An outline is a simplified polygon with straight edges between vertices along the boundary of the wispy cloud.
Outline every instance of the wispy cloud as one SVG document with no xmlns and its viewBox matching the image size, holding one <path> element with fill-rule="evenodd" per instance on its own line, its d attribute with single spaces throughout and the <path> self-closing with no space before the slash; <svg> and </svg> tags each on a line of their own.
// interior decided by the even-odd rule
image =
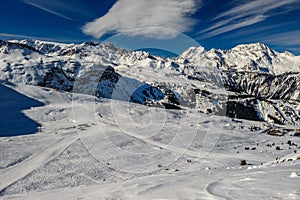
<svg viewBox="0 0 300 200">
<path fill-rule="evenodd" d="M 53 0 L 49 1 L 45 0 L 19 0 L 26 4 L 30 5 L 45 11 L 60 17 L 71 21 L 75 21 L 74 20 L 73 18 L 68 16 L 69 15 L 75 14 L 87 16 L 89 15 L 85 8 L 83 4 L 79 5 L 78 6 L 78 1 L 74 2 L 73 0 L 73 2 L 69 0 L 61 1 L 63 0 Z"/>
<path fill-rule="evenodd" d="M 14 37 L 12 38 L 19 37 L 27 37 L 24 35 L 14 34 L 4 33 L 0 33 L 0 37 Z"/>
<path fill-rule="evenodd" d="M 45 37 L 30 36 L 28 35 L 15 34 L 9 33 L 0 33 L 1 40 L 2 39 L 8 40 L 17 39 L 28 39 L 39 40 L 48 41 L 59 42 L 63 42 L 80 43 L 85 41 L 83 40 L 70 39 L 62 38 Z"/>
<path fill-rule="evenodd" d="M 265 20 L 266 18 L 266 16 L 262 15 L 258 15 L 256 16 L 250 17 L 243 19 L 235 21 L 237 22 L 231 23 L 221 28 L 213 30 L 208 33 L 201 38 L 203 39 L 211 37 L 222 34 L 223 33 L 238 29 L 244 27 L 252 25 Z"/>
<path fill-rule="evenodd" d="M 44 6 L 35 2 L 35 1 L 28 0 L 24 0 L 25 3 L 29 5 L 33 6 L 45 11 L 58 16 L 71 21 L 74 20 L 64 15 L 54 11 L 55 10 L 51 10 Z"/>
<path fill-rule="evenodd" d="M 296 8 L 289 6 L 295 3 L 300 1 L 298 0 L 254 0 L 244 4 L 240 4 L 230 9 L 219 14 L 210 20 L 212 25 L 198 33 L 202 39 L 208 38 L 228 32 L 234 30 L 244 27 L 259 23 L 269 18 L 270 17 L 288 12 Z"/>
<path fill-rule="evenodd" d="M 34 39 L 47 40 L 51 40 L 51 38 L 43 37 L 37 37 L 24 35 L 18 34 L 4 33 L 0 33 L 0 37 L 7 39 Z"/>
<path fill-rule="evenodd" d="M 259 38 L 264 37 L 267 35 L 270 35 L 278 32 L 279 29 L 280 31 L 280 27 L 290 27 L 294 25 L 295 25 L 295 23 L 289 22 L 281 22 L 279 23 L 261 26 L 257 26 L 249 28 L 245 28 L 230 34 L 223 37 L 221 38 L 226 39 L 235 40 L 239 40 L 239 39 L 243 41 L 248 40 L 253 41 L 257 41 Z"/>
<path fill-rule="evenodd" d="M 296 47 L 296 46 L 300 47 L 300 30 L 294 30 L 296 31 L 291 31 L 274 34 L 267 36 L 265 36 L 262 40 L 275 45 L 281 46 L 285 46 Z"/>
<path fill-rule="evenodd" d="M 150 0 L 118 0 L 109 11 L 108 13 L 92 22 L 87 23 L 82 29 L 84 33 L 99 38 L 108 33 L 114 33 L 125 32 L 129 30 L 138 29 L 137 31 L 130 31 L 130 35 L 140 35 L 148 37 L 163 38 L 173 37 L 177 34 L 173 31 L 167 31 L 170 29 L 181 32 L 185 32 L 190 30 L 196 21 L 190 17 L 199 7 L 201 0 Z M 162 29 L 151 28 L 149 27 L 161 27 Z"/>
</svg>

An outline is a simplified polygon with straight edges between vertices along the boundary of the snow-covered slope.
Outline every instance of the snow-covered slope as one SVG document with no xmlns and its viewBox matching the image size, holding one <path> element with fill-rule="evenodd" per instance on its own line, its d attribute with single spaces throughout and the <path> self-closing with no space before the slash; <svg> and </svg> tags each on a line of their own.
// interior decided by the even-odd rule
<svg viewBox="0 0 300 200">
<path fill-rule="evenodd" d="M 27 40 L 17 41 L 0 41 L 0 80 L 18 84 L 22 83 L 52 88 L 63 91 L 70 91 L 126 101 L 134 102 L 147 105 L 176 109 L 189 107 L 201 112 L 255 120 L 263 120 L 271 123 L 295 125 L 299 124 L 300 77 L 299 73 L 300 57 L 287 52 L 279 53 L 260 43 L 244 45 L 240 45 L 230 50 L 218 50 L 212 49 L 206 52 L 203 47 L 191 47 L 175 59 L 166 59 L 141 51 L 129 51 L 125 49 L 116 47 L 109 43 L 102 44 L 91 42 L 80 44 L 64 44 L 34 40 Z M 250 117 L 240 112 L 241 109 L 245 109 L 252 113 Z"/>
<path fill-rule="evenodd" d="M 179 110 L 168 110 L 110 99 L 98 99 L 92 96 L 56 91 L 52 89 L 25 85 L 2 85 L 0 86 L 14 92 L 7 93 L 11 100 L 2 102 L 3 107 L 9 107 L 11 103 L 23 101 L 25 95 L 29 104 L 16 111 L 37 122 L 41 128 L 39 133 L 14 137 L 0 137 L 0 199 L 143 199 L 254 199 L 299 199 L 300 157 L 299 150 L 300 144 L 299 129 L 267 129 L 266 123 L 243 120 L 235 120 L 222 116 L 212 116 L 197 112 L 193 109 Z M 280 131 L 286 131 L 285 135 L 279 137 L 268 135 Z M 10 127 L 19 122 L 10 119 Z M 31 102 L 41 102 L 36 105 Z"/>
</svg>

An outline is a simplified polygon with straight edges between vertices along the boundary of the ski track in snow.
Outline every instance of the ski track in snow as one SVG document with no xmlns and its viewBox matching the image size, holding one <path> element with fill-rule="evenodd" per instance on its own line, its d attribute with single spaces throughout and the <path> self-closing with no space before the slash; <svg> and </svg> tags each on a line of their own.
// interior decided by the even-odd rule
<svg viewBox="0 0 300 200">
<path fill-rule="evenodd" d="M 22 162 L 19 163 L 2 171 L 2 175 L 0 177 L 0 191 L 2 191 L 9 186 L 24 177 L 29 174 L 37 168 L 59 156 L 68 146 L 74 142 L 79 139 L 77 133 L 74 134 L 74 133 L 60 139 L 56 142 L 55 143 L 50 145 L 45 149 L 41 152 L 39 152 L 27 159 Z"/>
<path fill-rule="evenodd" d="M 68 189 L 60 189 L 51 191 L 47 191 L 29 194 L 6 196 L 4 199 L 42 199 L 50 200 L 58 197 L 61 199 L 135 199 L 191 199 L 218 200 L 241 199 L 251 199 L 255 198 L 262 199 L 288 199 L 295 200 L 300 198 L 300 192 L 298 185 L 299 177 L 291 178 L 287 175 L 292 171 L 297 169 L 300 165 L 296 165 L 289 169 L 284 169 L 284 167 L 265 169 L 259 169 L 234 172 L 224 173 L 211 176 L 189 176 L 161 175 L 147 176 L 125 181 L 120 183 L 104 184 L 99 184 Z M 270 181 L 272 181 L 273 188 L 266 185 Z M 290 188 L 284 188 L 283 184 L 289 184 Z"/>
<path fill-rule="evenodd" d="M 217 153 L 209 151 L 204 151 L 198 150 L 200 151 L 195 151 L 180 147 L 169 144 L 165 144 L 160 142 L 158 142 L 146 137 L 130 132 L 123 131 L 119 133 L 121 133 L 125 134 L 131 137 L 135 138 L 152 145 L 164 149 L 168 150 L 171 152 L 181 155 L 187 155 L 192 157 L 205 158 L 210 158 L 214 159 L 222 157 L 224 159 L 228 158 L 232 158 L 232 155 L 228 155 L 220 153 Z M 249 154 L 244 154 L 241 156 L 235 156 L 238 158 L 248 159 L 252 159 L 253 157 L 253 155 Z M 109 131 L 119 131 L 119 129 L 117 128 Z M 205 162 L 205 161 L 206 160 L 202 161 Z"/>
</svg>

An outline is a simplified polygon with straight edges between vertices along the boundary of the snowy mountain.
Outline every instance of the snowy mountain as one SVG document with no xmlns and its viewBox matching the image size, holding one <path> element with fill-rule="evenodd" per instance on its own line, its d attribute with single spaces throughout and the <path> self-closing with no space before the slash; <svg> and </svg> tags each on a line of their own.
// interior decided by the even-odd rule
<svg viewBox="0 0 300 200">
<path fill-rule="evenodd" d="M 109 43 L 103 44 L 88 42 L 81 44 L 64 44 L 34 40 L 0 41 L 0 79 L 11 83 L 37 85 L 63 91 L 70 91 L 102 97 L 134 102 L 146 105 L 176 109 L 193 108 L 199 112 L 222 115 L 253 120 L 262 120 L 274 124 L 299 125 L 300 121 L 299 105 L 300 95 L 300 56 L 296 56 L 288 52 L 279 53 L 260 43 L 244 45 L 239 45 L 229 50 L 220 50 L 212 49 L 207 51 L 202 47 L 191 47 L 181 54 L 178 58 L 172 59 L 153 56 L 149 53 L 141 51 L 129 51 L 125 49 L 116 47 Z M 246 116 L 244 110 L 251 114 Z"/>
<path fill-rule="evenodd" d="M 279 53 L 271 49 L 267 46 L 261 43 L 257 43 L 253 44 L 247 44 L 239 45 L 229 50 L 212 49 L 206 52 L 203 47 L 192 47 L 188 49 L 180 55 L 177 59 L 177 61 L 183 63 L 199 67 L 207 66 L 211 67 L 220 68 L 224 70 L 237 71 L 263 72 L 272 74 L 277 75 L 284 73 L 291 72 L 300 72 L 300 56 L 294 56 L 292 53 L 288 52 Z"/>
</svg>

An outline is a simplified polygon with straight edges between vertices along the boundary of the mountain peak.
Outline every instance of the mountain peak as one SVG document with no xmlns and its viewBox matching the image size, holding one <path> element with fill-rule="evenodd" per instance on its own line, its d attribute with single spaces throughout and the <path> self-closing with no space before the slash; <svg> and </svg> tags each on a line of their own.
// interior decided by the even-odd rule
<svg viewBox="0 0 300 200">
<path fill-rule="evenodd" d="M 269 51 L 271 50 L 266 44 L 258 42 L 258 43 L 242 44 L 238 45 L 233 48 L 233 50 L 248 50 L 263 51 Z"/>
<path fill-rule="evenodd" d="M 288 51 L 285 51 L 280 54 L 282 55 L 292 57 L 296 56 L 292 53 Z"/>
<path fill-rule="evenodd" d="M 200 46 L 198 47 L 191 47 L 184 51 L 177 59 L 177 60 L 181 60 L 185 62 L 190 62 L 194 59 L 192 58 L 198 57 L 205 52 L 206 52 L 204 48 L 205 47 Z"/>
<path fill-rule="evenodd" d="M 82 43 L 85 45 L 96 46 L 100 44 L 99 42 L 95 41 L 90 41 Z"/>
</svg>

